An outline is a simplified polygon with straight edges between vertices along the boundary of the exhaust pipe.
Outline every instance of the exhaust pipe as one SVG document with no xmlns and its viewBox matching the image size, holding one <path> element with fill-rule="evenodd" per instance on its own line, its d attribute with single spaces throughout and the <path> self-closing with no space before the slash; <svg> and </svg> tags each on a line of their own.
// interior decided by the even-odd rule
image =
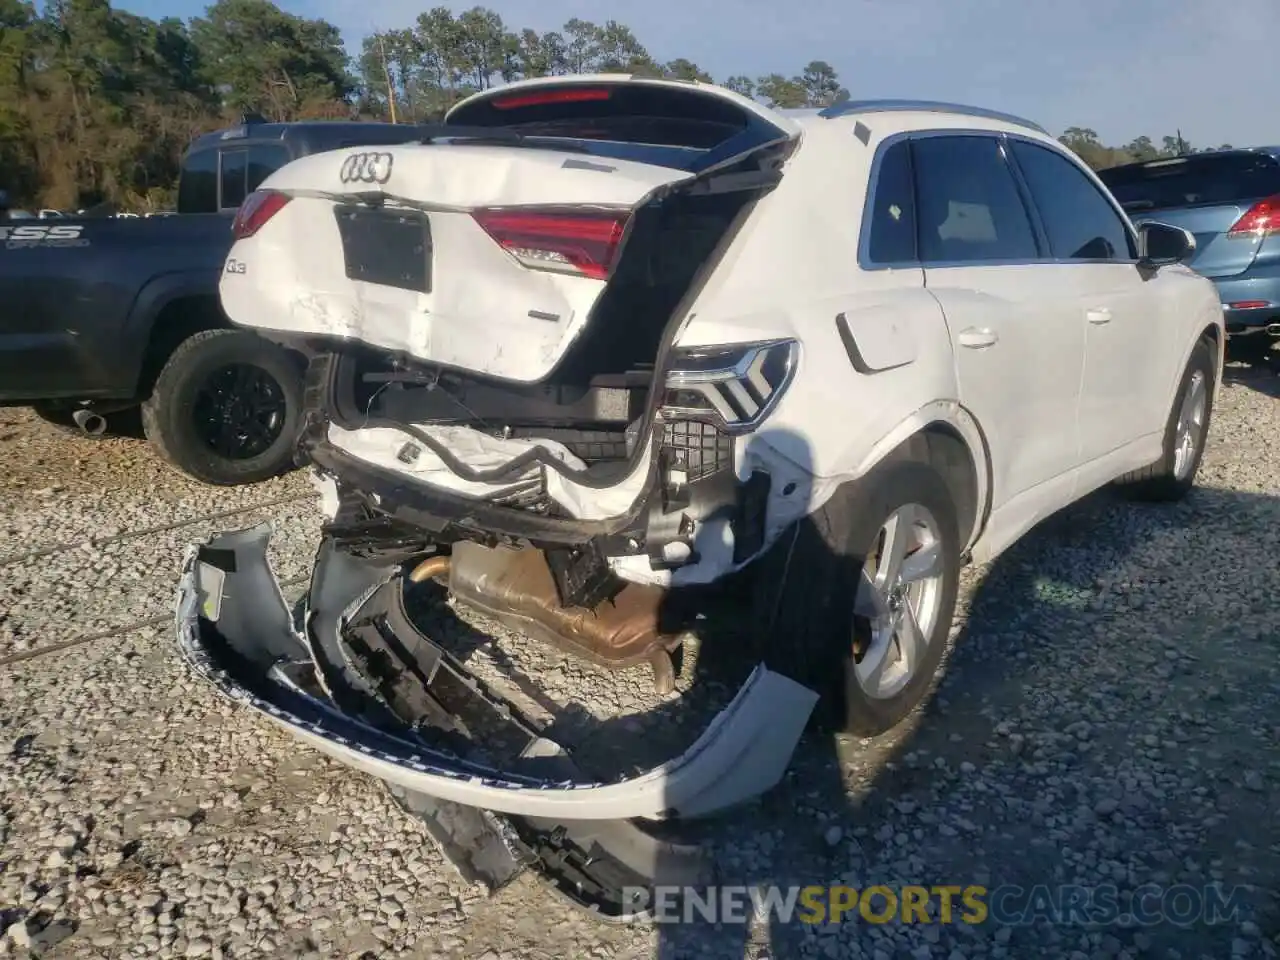
<svg viewBox="0 0 1280 960">
<path fill-rule="evenodd" d="M 107 428 L 107 423 L 104 417 L 89 410 L 79 409 L 72 414 L 75 424 L 86 434 L 94 437 L 103 435 Z"/>
<path fill-rule="evenodd" d="M 1268 324 L 1265 328 L 1267 334 L 1280 337 L 1280 322 Z"/>
</svg>

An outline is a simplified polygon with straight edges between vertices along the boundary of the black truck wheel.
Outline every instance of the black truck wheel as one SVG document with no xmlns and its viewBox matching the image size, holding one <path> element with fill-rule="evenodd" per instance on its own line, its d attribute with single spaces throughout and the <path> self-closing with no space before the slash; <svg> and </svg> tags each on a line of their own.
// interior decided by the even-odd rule
<svg viewBox="0 0 1280 960">
<path fill-rule="evenodd" d="M 217 329 L 196 334 L 183 341 L 172 353 L 159 374 L 151 395 L 141 407 L 145 436 L 167 461 L 195 478 L 212 485 L 229 486 L 257 482 L 278 475 L 293 466 L 293 453 L 301 415 L 301 367 L 288 352 L 248 331 Z"/>
</svg>

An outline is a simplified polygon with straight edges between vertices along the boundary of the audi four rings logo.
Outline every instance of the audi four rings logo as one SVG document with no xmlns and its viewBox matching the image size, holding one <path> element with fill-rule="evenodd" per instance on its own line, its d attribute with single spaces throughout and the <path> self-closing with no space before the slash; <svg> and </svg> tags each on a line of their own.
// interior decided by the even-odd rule
<svg viewBox="0 0 1280 960">
<path fill-rule="evenodd" d="M 393 154 L 381 152 L 379 153 L 359 153 L 348 156 L 343 162 L 340 172 L 341 183 L 355 183 L 384 184 L 389 180 L 393 165 Z"/>
</svg>

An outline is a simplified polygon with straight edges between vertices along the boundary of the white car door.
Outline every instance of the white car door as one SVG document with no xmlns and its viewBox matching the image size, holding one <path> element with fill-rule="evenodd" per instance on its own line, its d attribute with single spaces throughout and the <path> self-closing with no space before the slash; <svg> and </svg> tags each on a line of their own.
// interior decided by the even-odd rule
<svg viewBox="0 0 1280 960">
<path fill-rule="evenodd" d="M 1138 270 L 1136 241 L 1122 213 L 1078 162 L 1050 146 L 1011 136 L 1008 142 L 1011 154 L 1025 181 L 1053 256 L 1069 276 L 1074 301 L 1085 335 L 1085 362 L 1080 401 L 1081 458 L 1084 463 L 1095 462 L 1163 429 L 1167 415 L 1167 374 L 1174 361 L 1171 351 L 1181 343 L 1166 316 L 1169 306 L 1159 277 Z"/>
<path fill-rule="evenodd" d="M 1077 314 L 1063 303 L 1063 279 L 1056 265 L 1041 262 L 1041 244 L 998 134 L 938 132 L 912 135 L 911 151 L 915 177 L 919 251 L 927 286 L 942 306 L 952 338 L 961 403 L 976 417 L 986 435 L 992 458 L 992 510 L 1026 494 L 1023 508 L 1013 511 L 1031 523 L 1070 500 L 1074 468 L 1080 463 L 1077 411 L 1084 354 L 1084 331 Z M 1063 482 L 1043 494 L 1044 502 L 1029 492 L 1057 478 Z"/>
</svg>

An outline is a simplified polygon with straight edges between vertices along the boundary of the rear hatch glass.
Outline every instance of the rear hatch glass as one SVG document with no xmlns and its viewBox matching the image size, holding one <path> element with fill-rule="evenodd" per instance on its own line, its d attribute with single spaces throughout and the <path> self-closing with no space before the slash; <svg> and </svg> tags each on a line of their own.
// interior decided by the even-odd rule
<svg viewBox="0 0 1280 960">
<path fill-rule="evenodd" d="M 1280 161 L 1264 153 L 1240 152 L 1189 156 L 1111 168 L 1098 174 L 1135 223 L 1155 219 L 1187 229 L 1195 236 L 1198 248 L 1191 265 L 1206 276 L 1217 278 L 1236 276 L 1249 268 L 1265 238 L 1251 234 L 1227 235 L 1255 202 L 1280 193 Z"/>
<path fill-rule="evenodd" d="M 1189 157 L 1124 166 L 1101 171 L 1099 175 L 1125 209 L 1133 213 L 1156 209 L 1233 204 L 1260 199 L 1280 192 L 1280 162 L 1268 155 L 1248 153 Z"/>
</svg>

